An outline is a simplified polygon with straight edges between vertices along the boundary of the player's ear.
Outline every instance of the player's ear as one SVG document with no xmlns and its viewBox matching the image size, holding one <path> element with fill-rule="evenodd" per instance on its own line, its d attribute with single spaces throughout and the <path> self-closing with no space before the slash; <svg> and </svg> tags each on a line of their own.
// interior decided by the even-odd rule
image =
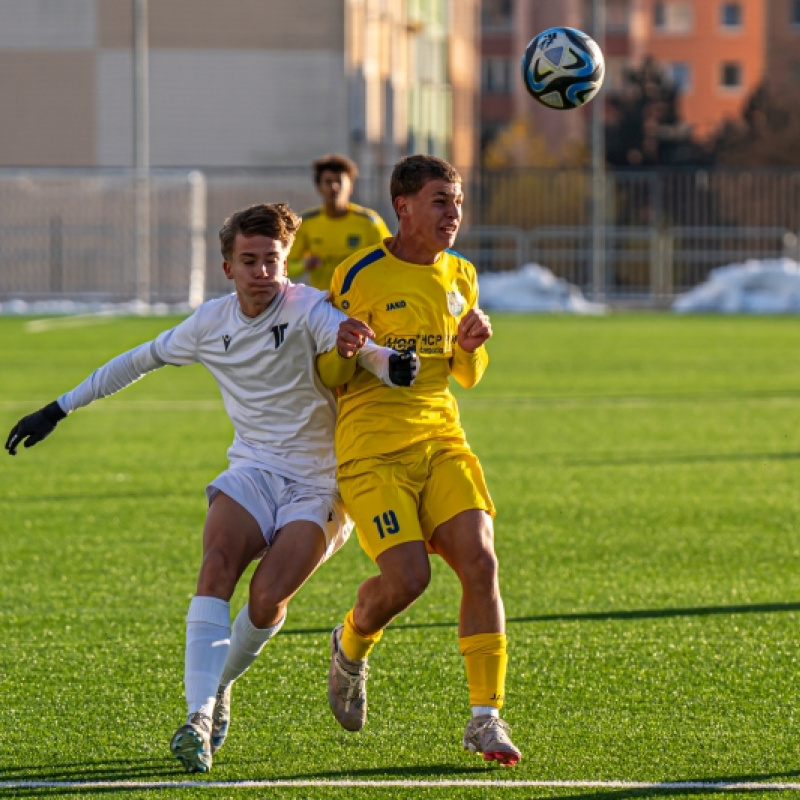
<svg viewBox="0 0 800 800">
<path fill-rule="evenodd" d="M 232 270 L 229 263 L 226 259 L 222 264 L 223 271 L 228 279 L 233 279 Z"/>
<path fill-rule="evenodd" d="M 407 202 L 404 196 L 399 196 L 394 199 L 393 203 L 394 209 L 398 217 L 398 218 L 407 211 Z"/>
</svg>

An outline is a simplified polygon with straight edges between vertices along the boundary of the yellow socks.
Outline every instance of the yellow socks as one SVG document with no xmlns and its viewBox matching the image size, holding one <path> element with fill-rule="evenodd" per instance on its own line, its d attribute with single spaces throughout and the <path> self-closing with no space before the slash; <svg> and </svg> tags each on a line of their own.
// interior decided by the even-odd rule
<svg viewBox="0 0 800 800">
<path fill-rule="evenodd" d="M 341 636 L 341 648 L 345 656 L 352 661 L 361 661 L 367 658 L 375 644 L 379 641 L 383 634 L 383 630 L 380 630 L 376 633 L 368 636 L 363 634 L 355 625 L 354 620 L 353 609 L 351 609 L 346 616 Z"/>
<path fill-rule="evenodd" d="M 470 706 L 489 706 L 500 709 L 504 703 L 505 680 L 508 660 L 507 653 L 507 641 L 504 633 L 487 633 L 459 638 L 459 648 L 465 662 L 469 692 Z"/>
</svg>

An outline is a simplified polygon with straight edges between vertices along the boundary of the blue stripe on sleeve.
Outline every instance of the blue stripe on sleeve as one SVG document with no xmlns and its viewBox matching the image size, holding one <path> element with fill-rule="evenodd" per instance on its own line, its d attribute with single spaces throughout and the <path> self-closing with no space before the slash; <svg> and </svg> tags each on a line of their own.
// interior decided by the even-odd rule
<svg viewBox="0 0 800 800">
<path fill-rule="evenodd" d="M 344 279 L 340 295 L 343 295 L 348 292 L 355 277 L 361 270 L 384 257 L 386 253 L 380 248 L 376 248 L 354 264 L 349 270 Z"/>
</svg>

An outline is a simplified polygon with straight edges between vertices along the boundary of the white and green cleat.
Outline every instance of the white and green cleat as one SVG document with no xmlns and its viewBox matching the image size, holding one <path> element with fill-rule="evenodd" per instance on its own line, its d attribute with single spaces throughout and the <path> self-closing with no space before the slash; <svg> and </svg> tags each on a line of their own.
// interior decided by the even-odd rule
<svg viewBox="0 0 800 800">
<path fill-rule="evenodd" d="M 170 743 L 170 749 L 173 754 L 183 765 L 186 771 L 191 773 L 198 772 L 204 773 L 210 771 L 212 764 L 211 735 L 212 721 L 207 715 L 196 712 L 190 715 L 186 723 L 175 732 Z"/>
<path fill-rule="evenodd" d="M 215 705 L 212 718 L 211 741 L 211 753 L 214 754 L 222 747 L 225 741 L 229 730 L 230 718 L 231 697 L 233 684 L 231 683 L 226 687 L 220 686 L 217 692 Z"/>
</svg>

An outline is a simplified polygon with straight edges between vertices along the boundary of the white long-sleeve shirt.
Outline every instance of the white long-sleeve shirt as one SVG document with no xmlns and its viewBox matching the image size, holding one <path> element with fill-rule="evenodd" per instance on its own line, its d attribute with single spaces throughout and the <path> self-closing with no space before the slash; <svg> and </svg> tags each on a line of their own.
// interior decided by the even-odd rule
<svg viewBox="0 0 800 800">
<path fill-rule="evenodd" d="M 219 386 L 227 414 L 234 425 L 235 437 L 227 453 L 232 465 L 242 459 L 284 476 L 325 488 L 335 488 L 335 462 L 333 439 L 336 405 L 332 393 L 323 385 L 315 368 L 316 356 L 335 347 L 339 324 L 347 317 L 326 301 L 326 294 L 311 287 L 286 283 L 267 309 L 255 319 L 243 315 L 236 294 L 205 302 L 188 318 L 152 340 L 122 354 L 97 369 L 80 384 L 57 399 L 66 414 L 128 386 L 153 370 L 166 365 L 182 366 L 199 362 L 210 372 Z"/>
</svg>

